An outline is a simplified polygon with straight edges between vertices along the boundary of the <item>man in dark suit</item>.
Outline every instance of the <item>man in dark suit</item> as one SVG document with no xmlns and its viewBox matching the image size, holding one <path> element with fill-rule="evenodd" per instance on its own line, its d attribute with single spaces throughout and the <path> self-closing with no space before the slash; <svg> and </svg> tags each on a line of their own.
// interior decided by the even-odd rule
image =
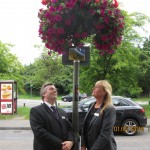
<svg viewBox="0 0 150 150">
<path fill-rule="evenodd" d="M 60 108 L 56 107 L 55 105 L 57 97 L 57 90 L 54 85 L 50 83 L 47 83 L 42 86 L 40 94 L 41 94 L 43 102 L 41 105 L 31 108 L 30 115 L 30 123 L 34 136 L 34 140 L 33 149 L 36 150 L 71 150 L 75 141 L 74 133 L 73 133 L 70 122 L 69 121 L 66 112 Z"/>
</svg>

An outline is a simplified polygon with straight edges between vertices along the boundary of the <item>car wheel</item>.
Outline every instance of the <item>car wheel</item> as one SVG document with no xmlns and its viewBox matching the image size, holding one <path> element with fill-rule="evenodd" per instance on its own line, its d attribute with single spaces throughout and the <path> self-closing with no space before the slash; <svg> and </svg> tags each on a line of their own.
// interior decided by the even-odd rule
<svg viewBox="0 0 150 150">
<path fill-rule="evenodd" d="M 67 102 L 67 99 L 66 98 L 62 99 L 65 101 L 63 102 Z"/>
<path fill-rule="evenodd" d="M 136 120 L 132 119 L 128 119 L 124 120 L 121 127 L 121 131 L 122 131 L 124 135 L 132 136 L 137 134 L 138 130 L 138 124 Z"/>
</svg>

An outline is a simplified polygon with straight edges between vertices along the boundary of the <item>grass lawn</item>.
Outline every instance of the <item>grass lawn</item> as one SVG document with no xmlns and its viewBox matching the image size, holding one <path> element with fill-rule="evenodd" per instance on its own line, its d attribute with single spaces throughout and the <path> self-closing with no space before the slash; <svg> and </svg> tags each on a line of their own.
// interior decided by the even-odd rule
<svg viewBox="0 0 150 150">
<path fill-rule="evenodd" d="M 17 114 L 11 115 L 6 115 L 0 114 L 0 120 L 4 120 L 2 119 L 7 120 L 19 117 L 23 117 L 25 119 L 29 119 L 30 108 L 26 107 L 20 107 L 18 108 L 17 109 Z M 143 107 L 145 110 L 145 112 L 147 117 L 150 118 L 150 105 L 143 105 Z"/>
<path fill-rule="evenodd" d="M 34 96 L 26 94 L 27 95 L 20 95 L 19 93 L 18 98 L 19 99 L 28 99 L 41 100 L 41 97 L 39 96 Z"/>
<path fill-rule="evenodd" d="M 26 107 L 20 107 L 18 108 L 17 109 L 17 113 L 15 113 L 12 115 L 8 115 L 0 114 L 0 120 L 7 120 L 16 118 L 21 117 L 24 119 L 29 119 L 30 108 Z"/>
<path fill-rule="evenodd" d="M 139 98 L 133 98 L 134 101 L 150 101 L 150 97 L 141 97 Z"/>
<path fill-rule="evenodd" d="M 20 95 L 19 93 L 18 98 L 19 99 L 28 99 L 37 100 L 41 100 L 41 97 L 39 96 L 33 96 L 35 95 L 32 96 L 28 94 L 24 95 Z M 62 95 L 58 95 L 57 99 L 60 100 L 61 100 Z"/>
<path fill-rule="evenodd" d="M 145 105 L 141 106 L 145 109 L 146 116 L 149 118 L 150 118 L 150 105 Z"/>
</svg>

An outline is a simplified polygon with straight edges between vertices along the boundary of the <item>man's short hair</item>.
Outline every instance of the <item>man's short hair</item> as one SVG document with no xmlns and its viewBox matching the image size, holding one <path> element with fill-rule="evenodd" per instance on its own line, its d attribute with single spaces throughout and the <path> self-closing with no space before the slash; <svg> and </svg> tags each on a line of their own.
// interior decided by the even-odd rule
<svg viewBox="0 0 150 150">
<path fill-rule="evenodd" d="M 43 95 L 46 91 L 46 87 L 50 85 L 55 85 L 51 83 L 46 82 L 48 83 L 43 84 L 40 91 L 40 95 L 41 95 L 43 101 L 44 97 Z"/>
</svg>

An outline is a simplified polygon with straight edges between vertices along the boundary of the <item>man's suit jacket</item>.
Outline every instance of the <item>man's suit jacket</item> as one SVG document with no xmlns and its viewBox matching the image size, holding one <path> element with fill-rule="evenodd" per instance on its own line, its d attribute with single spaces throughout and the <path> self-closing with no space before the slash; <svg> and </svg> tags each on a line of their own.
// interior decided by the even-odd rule
<svg viewBox="0 0 150 150">
<path fill-rule="evenodd" d="M 67 115 L 65 111 L 59 108 L 57 108 L 59 117 L 59 120 L 56 118 L 52 110 L 44 103 L 40 105 L 32 108 L 31 107 L 30 116 L 30 122 L 31 128 L 33 132 L 34 136 L 34 140 L 33 149 L 36 150 L 61 150 L 62 146 L 62 142 L 67 140 L 69 141 L 73 141 L 74 143 L 74 135 L 71 126 L 71 124 L 69 123 Z"/>
<path fill-rule="evenodd" d="M 116 116 L 116 112 L 114 106 L 108 106 L 104 111 L 103 115 L 100 115 L 100 112 L 101 108 L 98 109 L 94 114 L 90 122 L 88 130 L 89 131 L 85 131 L 85 121 L 86 123 L 87 119 L 89 114 L 91 110 L 95 103 L 90 107 L 90 108 L 88 112 L 85 117 L 84 122 L 83 131 L 81 141 L 81 145 L 87 147 L 88 145 L 88 150 L 116 150 L 117 148 L 116 143 L 114 137 L 113 131 L 113 127 L 115 123 Z M 88 133 L 86 134 L 85 132 L 86 132 Z M 86 140 L 87 139 L 89 140 Z"/>
</svg>

